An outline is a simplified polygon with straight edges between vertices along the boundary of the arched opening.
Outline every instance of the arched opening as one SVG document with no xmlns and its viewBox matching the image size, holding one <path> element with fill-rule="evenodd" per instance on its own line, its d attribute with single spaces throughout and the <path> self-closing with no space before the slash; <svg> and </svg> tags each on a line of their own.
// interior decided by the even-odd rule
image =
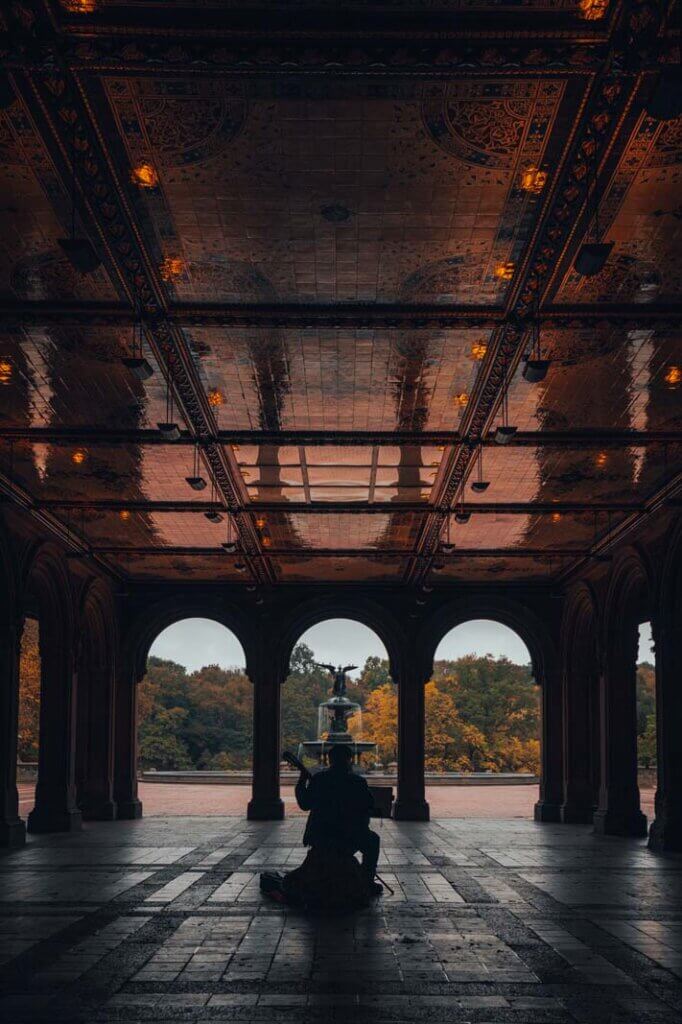
<svg viewBox="0 0 682 1024">
<path fill-rule="evenodd" d="M 642 811 L 651 822 L 654 817 L 654 801 L 656 785 L 658 748 L 656 694 L 656 654 L 653 640 L 651 622 L 640 623 L 638 631 L 637 671 L 636 682 L 637 716 L 637 743 L 638 781 Z"/>
<path fill-rule="evenodd" d="M 541 696 L 533 673 L 531 654 L 521 637 L 508 626 L 490 619 L 474 619 L 459 624 L 445 633 L 436 650 L 432 675 L 425 688 L 425 780 L 432 817 L 532 817 L 540 770 Z"/>
<path fill-rule="evenodd" d="M 35 791 L 38 773 L 40 738 L 41 674 L 40 633 L 38 618 L 26 615 L 20 643 L 17 752 L 17 783 L 19 799 L 19 815 L 25 820 L 33 809 L 35 802 Z"/>
<path fill-rule="evenodd" d="M 309 628 L 300 636 L 291 654 L 288 675 L 281 689 L 281 749 L 296 753 L 311 767 L 325 765 L 329 748 L 335 742 L 348 742 L 352 744 L 358 769 L 394 786 L 397 757 L 397 692 L 390 675 L 388 653 L 377 633 L 363 623 L 346 618 L 330 618 Z M 282 765 L 283 797 L 287 813 L 298 813 L 292 787 L 295 775 Z M 342 677 L 338 669 L 348 668 Z"/>
<path fill-rule="evenodd" d="M 239 638 L 223 624 L 209 618 L 187 618 L 173 622 L 160 632 L 150 647 L 144 676 L 139 684 L 137 697 L 138 739 L 137 747 L 141 797 L 146 815 L 166 814 L 245 815 L 250 792 L 252 752 L 253 693 L 245 668 L 245 654 Z"/>
</svg>

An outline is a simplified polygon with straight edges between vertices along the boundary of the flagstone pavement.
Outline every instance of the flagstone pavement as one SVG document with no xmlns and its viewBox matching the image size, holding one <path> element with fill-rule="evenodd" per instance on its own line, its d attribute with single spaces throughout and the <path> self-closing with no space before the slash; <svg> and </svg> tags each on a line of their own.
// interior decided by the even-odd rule
<svg viewBox="0 0 682 1024">
<path fill-rule="evenodd" d="M 682 1022 L 682 858 L 650 854 L 644 841 L 594 837 L 589 827 L 550 825 L 517 820 L 447 819 L 425 824 L 382 822 L 380 874 L 393 889 L 364 912 L 331 920 L 309 918 L 263 901 L 257 886 L 261 869 L 288 869 L 302 861 L 302 818 L 276 823 L 248 823 L 244 819 L 194 816 L 87 825 L 80 834 L 31 837 L 27 848 L 0 855 L 0 1020 L 5 1024 L 39 1021 L 118 1022 L 174 1021 L 371 1022 L 460 1022 L 532 1024 L 574 1022 Z"/>
</svg>

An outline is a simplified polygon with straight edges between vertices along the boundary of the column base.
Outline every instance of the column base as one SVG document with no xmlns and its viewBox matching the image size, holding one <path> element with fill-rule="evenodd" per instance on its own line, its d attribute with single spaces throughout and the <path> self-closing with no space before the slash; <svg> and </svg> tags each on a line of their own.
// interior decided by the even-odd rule
<svg viewBox="0 0 682 1024">
<path fill-rule="evenodd" d="M 664 800 L 661 806 L 657 809 L 655 818 L 650 827 L 648 846 L 651 850 L 659 852 L 682 852 L 682 807 L 667 807 Z"/>
<path fill-rule="evenodd" d="M 594 832 L 598 835 L 611 835 L 631 837 L 647 837 L 647 818 L 638 808 L 630 811 L 598 810 L 593 815 Z"/>
<path fill-rule="evenodd" d="M 247 819 L 251 821 L 256 821 L 283 820 L 285 816 L 284 803 L 280 798 L 268 799 L 253 798 L 249 803 L 247 809 Z"/>
<path fill-rule="evenodd" d="M 112 821 L 117 819 L 117 806 L 115 801 L 103 799 L 97 800 L 84 801 L 80 808 L 82 815 L 84 821 Z"/>
<path fill-rule="evenodd" d="M 42 808 L 36 807 L 30 812 L 27 822 L 27 831 L 32 834 L 77 831 L 82 828 L 82 816 L 80 810 Z"/>
<path fill-rule="evenodd" d="M 594 819 L 594 808 L 583 804 L 567 802 L 562 805 L 560 809 L 560 819 L 562 823 L 569 824 L 592 824 Z"/>
<path fill-rule="evenodd" d="M 0 822 L 0 847 L 9 848 L 15 848 L 25 845 L 26 837 L 26 826 L 24 820 L 17 818 L 11 821 L 4 821 Z"/>
<path fill-rule="evenodd" d="M 113 802 L 116 809 L 116 820 L 134 820 L 141 819 L 143 815 L 143 807 L 142 803 L 138 798 L 127 800 L 120 800 Z"/>
<path fill-rule="evenodd" d="M 539 822 L 555 823 L 561 821 L 561 804 L 540 799 L 534 806 L 534 821 Z"/>
<path fill-rule="evenodd" d="M 428 803 L 424 800 L 399 799 L 395 803 L 393 809 L 393 817 L 395 820 L 428 822 L 430 819 L 430 808 Z"/>
</svg>

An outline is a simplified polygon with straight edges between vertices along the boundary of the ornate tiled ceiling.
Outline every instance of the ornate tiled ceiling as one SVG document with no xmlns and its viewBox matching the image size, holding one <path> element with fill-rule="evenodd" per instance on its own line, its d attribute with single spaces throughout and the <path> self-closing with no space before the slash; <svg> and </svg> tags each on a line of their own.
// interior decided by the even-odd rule
<svg viewBox="0 0 682 1024">
<path fill-rule="evenodd" d="M 122 577 L 255 583 L 540 581 L 560 576 L 670 494 L 682 467 L 682 338 L 680 330 L 680 121 L 657 122 L 647 112 L 659 60 L 666 60 L 669 25 L 642 2 L 623 6 L 588 0 L 529 0 L 521 5 L 483 0 L 292 4 L 263 21 L 263 2 L 64 0 L 25 0 L 5 16 L 7 77 L 0 82 L 0 485 Z M 600 240 L 615 243 L 602 273 L 586 279 L 572 269 L 580 245 L 595 238 L 597 205 Z M 544 380 L 530 385 L 521 374 L 533 317 L 539 318 L 542 355 L 551 362 Z M 89 274 L 74 269 L 58 240 L 88 238 L 101 263 Z M 140 381 L 121 360 L 143 356 L 152 375 Z M 494 443 L 501 422 L 518 428 L 507 447 Z M 207 486 L 194 490 L 186 479 L 199 476 Z M 171 439 L 157 425 L 177 424 Z"/>
</svg>

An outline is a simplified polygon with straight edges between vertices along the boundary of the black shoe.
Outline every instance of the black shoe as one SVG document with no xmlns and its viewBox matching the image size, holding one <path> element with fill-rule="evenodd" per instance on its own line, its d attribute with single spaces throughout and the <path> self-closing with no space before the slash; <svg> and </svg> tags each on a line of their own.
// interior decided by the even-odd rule
<svg viewBox="0 0 682 1024">
<path fill-rule="evenodd" d="M 373 881 L 370 885 L 370 892 L 373 897 L 379 897 L 383 895 L 383 886 L 379 883 Z"/>
</svg>

